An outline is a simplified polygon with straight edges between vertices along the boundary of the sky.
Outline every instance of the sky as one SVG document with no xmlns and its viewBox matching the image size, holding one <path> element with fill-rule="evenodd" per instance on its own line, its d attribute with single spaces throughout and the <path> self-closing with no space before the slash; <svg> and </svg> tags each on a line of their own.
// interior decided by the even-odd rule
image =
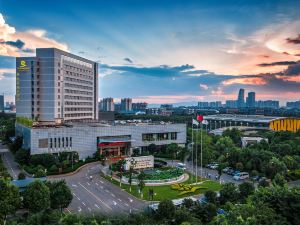
<svg viewBox="0 0 300 225">
<path fill-rule="evenodd" d="M 13 101 L 15 92 L 15 56 L 34 56 L 36 48 L 55 47 L 95 61 L 99 63 L 99 98 L 108 97 L 120 98 L 125 97 L 133 98 L 134 102 L 145 101 L 152 104 L 200 101 L 224 101 L 230 99 L 236 99 L 239 88 L 245 88 L 246 92 L 255 91 L 257 100 L 278 99 L 283 106 L 286 101 L 300 100 L 300 1 L 252 0 L 221 1 L 213 0 L 202 1 L 154 0 L 125 1 L 57 0 L 32 1 L 0 0 L 0 93 L 4 93 L 7 101 Z"/>
</svg>

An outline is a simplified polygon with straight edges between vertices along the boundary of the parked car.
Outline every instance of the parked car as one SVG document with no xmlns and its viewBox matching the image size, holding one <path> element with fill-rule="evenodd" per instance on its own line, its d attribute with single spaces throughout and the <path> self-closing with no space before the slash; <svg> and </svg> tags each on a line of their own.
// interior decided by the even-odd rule
<svg viewBox="0 0 300 225">
<path fill-rule="evenodd" d="M 214 170 L 218 168 L 219 164 L 215 163 L 216 164 L 212 164 L 210 167 L 210 169 L 214 169 Z"/>
<path fill-rule="evenodd" d="M 182 163 L 177 163 L 176 167 L 183 170 L 186 170 L 186 164 Z"/>
<path fill-rule="evenodd" d="M 241 172 L 236 174 L 233 176 L 234 181 L 235 180 L 242 180 L 250 178 L 249 177 L 249 173 L 245 172 Z"/>
<path fill-rule="evenodd" d="M 233 170 L 233 168 L 229 167 L 227 167 L 222 170 L 222 171 L 227 174 L 230 170 Z"/>
<path fill-rule="evenodd" d="M 228 175 L 234 175 L 235 174 L 235 170 L 233 169 L 229 169 L 227 172 Z"/>
<path fill-rule="evenodd" d="M 250 178 L 252 179 L 250 180 L 258 182 L 261 178 L 260 176 L 254 176 Z"/>
</svg>

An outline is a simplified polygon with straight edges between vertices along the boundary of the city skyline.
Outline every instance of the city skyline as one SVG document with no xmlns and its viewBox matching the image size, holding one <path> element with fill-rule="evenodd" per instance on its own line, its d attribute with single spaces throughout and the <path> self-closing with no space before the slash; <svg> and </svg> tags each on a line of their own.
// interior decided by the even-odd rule
<svg viewBox="0 0 300 225">
<path fill-rule="evenodd" d="M 235 98 L 240 87 L 257 93 L 256 98 L 262 100 L 279 100 L 282 106 L 288 101 L 295 101 L 300 99 L 300 42 L 298 30 L 300 29 L 300 17 L 296 9 L 300 3 L 295 1 L 233 1 L 229 5 L 218 1 L 199 3 L 195 2 L 167 1 L 163 3 L 147 2 L 140 3 L 133 1 L 112 3 L 104 2 L 89 5 L 82 1 L 77 1 L 67 4 L 44 3 L 39 5 L 30 0 L 21 5 L 12 1 L 6 2 L 0 0 L 0 89 L 7 97 L 5 101 L 13 101 L 15 93 L 15 56 L 34 56 L 36 47 L 55 47 L 97 62 L 99 63 L 99 98 L 111 97 L 118 99 L 125 97 L 133 98 L 138 102 L 146 102 L 152 104 L 207 101 L 224 101 Z M 81 20 L 75 20 L 80 16 Z"/>
</svg>

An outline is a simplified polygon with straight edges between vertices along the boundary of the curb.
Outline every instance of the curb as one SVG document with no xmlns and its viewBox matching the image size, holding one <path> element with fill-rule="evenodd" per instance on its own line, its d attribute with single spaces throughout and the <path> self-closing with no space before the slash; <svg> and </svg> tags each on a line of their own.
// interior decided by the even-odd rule
<svg viewBox="0 0 300 225">
<path fill-rule="evenodd" d="M 73 175 L 77 173 L 82 169 L 87 166 L 97 164 L 100 162 L 98 161 L 94 162 L 91 162 L 83 165 L 78 168 L 74 171 L 69 173 L 61 174 L 47 176 L 47 178 L 58 178 L 62 177 L 69 176 Z"/>
</svg>

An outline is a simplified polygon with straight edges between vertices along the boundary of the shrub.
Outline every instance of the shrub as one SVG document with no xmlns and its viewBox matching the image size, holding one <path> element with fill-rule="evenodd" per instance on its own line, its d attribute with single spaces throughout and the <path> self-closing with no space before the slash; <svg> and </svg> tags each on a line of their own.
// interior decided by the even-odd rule
<svg viewBox="0 0 300 225">
<path fill-rule="evenodd" d="M 18 180 L 22 180 L 26 178 L 26 175 L 22 172 L 21 171 L 18 175 Z"/>
</svg>

